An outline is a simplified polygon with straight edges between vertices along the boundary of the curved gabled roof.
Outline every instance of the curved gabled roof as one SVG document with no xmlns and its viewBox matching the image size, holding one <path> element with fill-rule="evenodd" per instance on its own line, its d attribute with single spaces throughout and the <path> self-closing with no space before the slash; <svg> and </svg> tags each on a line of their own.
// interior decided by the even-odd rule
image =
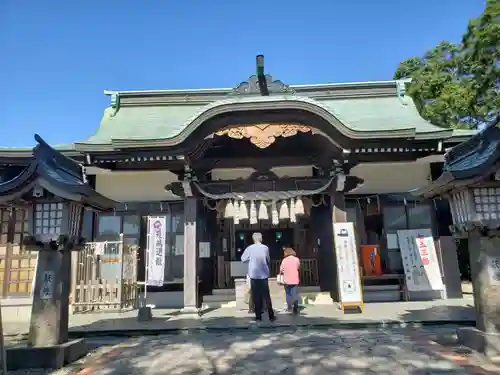
<svg viewBox="0 0 500 375">
<path fill-rule="evenodd" d="M 0 203 L 7 203 L 15 201 L 19 199 L 37 185 L 41 186 L 46 190 L 55 195 L 68 200 L 79 202 L 88 207 L 101 211 L 113 209 L 116 203 L 96 192 L 87 182 L 84 169 L 81 165 L 70 159 L 48 145 L 39 135 L 35 135 L 35 139 L 38 144 L 33 150 L 33 158 L 30 164 L 18 175 L 10 180 L 0 183 Z"/>
<path fill-rule="evenodd" d="M 112 98 L 112 105 L 106 109 L 99 128 L 88 140 L 74 144 L 77 150 L 94 150 L 133 147 L 164 146 L 176 145 L 183 142 L 200 124 L 217 114 L 235 111 L 247 111 L 269 109 L 301 109 L 317 114 L 327 121 L 342 134 L 353 139 L 394 138 L 417 139 L 445 139 L 453 136 L 453 130 L 434 126 L 420 116 L 411 98 L 405 95 L 402 82 L 396 81 L 324 85 L 320 87 L 305 87 L 291 86 L 293 93 L 277 92 L 268 96 L 245 94 L 233 95 L 227 89 L 198 91 L 194 90 L 169 92 L 151 91 L 109 92 Z"/>
</svg>

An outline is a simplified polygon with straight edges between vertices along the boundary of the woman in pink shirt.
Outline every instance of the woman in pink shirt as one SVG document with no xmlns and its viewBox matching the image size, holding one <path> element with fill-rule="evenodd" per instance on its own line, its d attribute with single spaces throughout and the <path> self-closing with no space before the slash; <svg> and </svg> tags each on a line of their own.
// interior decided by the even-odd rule
<svg viewBox="0 0 500 375">
<path fill-rule="evenodd" d="M 300 261 L 295 252 L 292 248 L 286 247 L 288 248 L 284 248 L 284 258 L 280 266 L 280 272 L 283 276 L 285 284 L 286 302 L 287 300 L 288 311 L 292 311 L 294 314 L 298 314 L 298 286 L 300 281 L 299 278 Z"/>
</svg>

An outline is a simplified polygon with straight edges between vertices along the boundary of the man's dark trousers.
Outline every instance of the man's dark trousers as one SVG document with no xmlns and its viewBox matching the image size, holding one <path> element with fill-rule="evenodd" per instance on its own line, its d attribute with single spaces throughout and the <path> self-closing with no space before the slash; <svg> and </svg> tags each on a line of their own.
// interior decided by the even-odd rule
<svg viewBox="0 0 500 375">
<path fill-rule="evenodd" d="M 250 279 L 251 287 L 251 292 L 252 298 L 254 302 L 255 314 L 257 320 L 262 320 L 263 304 L 265 304 L 270 320 L 274 320 L 275 317 L 270 294 L 268 279 Z"/>
</svg>

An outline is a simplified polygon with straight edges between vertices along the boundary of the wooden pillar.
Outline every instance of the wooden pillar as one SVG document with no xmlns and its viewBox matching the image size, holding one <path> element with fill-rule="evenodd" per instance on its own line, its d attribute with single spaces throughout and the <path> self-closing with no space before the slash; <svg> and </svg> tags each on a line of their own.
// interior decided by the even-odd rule
<svg viewBox="0 0 500 375">
<path fill-rule="evenodd" d="M 335 191 L 330 194 L 330 202 L 331 212 L 332 226 L 333 228 L 333 224 L 347 221 L 347 216 L 345 204 L 345 195 L 341 192 Z M 338 301 L 339 295 L 339 290 L 337 274 L 337 263 L 336 248 L 334 242 L 334 232 L 332 228 L 332 244 L 333 257 L 334 261 L 332 264 L 331 269 L 332 284 L 331 296 L 333 300 Z"/>
<path fill-rule="evenodd" d="M 347 222 L 347 216 L 345 204 L 345 195 L 341 192 L 333 192 L 331 195 L 332 222 L 332 223 L 343 222 Z"/>
<path fill-rule="evenodd" d="M 182 311 L 185 313 L 198 313 L 198 260 L 197 237 L 197 202 L 196 198 L 189 197 L 184 200 L 184 215 L 185 215 L 184 230 L 184 307 Z"/>
<path fill-rule="evenodd" d="M 7 366 L 6 353 L 4 340 L 3 331 L 3 327 L 1 309 L 1 303 L 0 305 L 0 375 L 7 375 Z"/>
</svg>

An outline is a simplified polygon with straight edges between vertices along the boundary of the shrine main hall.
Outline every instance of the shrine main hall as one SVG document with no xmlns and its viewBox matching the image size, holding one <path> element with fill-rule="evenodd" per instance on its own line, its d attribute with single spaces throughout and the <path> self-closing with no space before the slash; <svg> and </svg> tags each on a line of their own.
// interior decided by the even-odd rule
<svg viewBox="0 0 500 375">
<path fill-rule="evenodd" d="M 160 217 L 164 224 L 162 274 L 156 276 L 157 285 L 148 286 L 148 299 L 157 306 L 197 308 L 204 303 L 228 303 L 235 299 L 235 278 L 246 276 L 239 258 L 256 230 L 261 232 L 270 250 L 272 277 L 278 272 L 283 246 L 293 246 L 301 260 L 301 282 L 304 293 L 327 294 L 333 303 L 338 297 L 337 260 L 331 225 L 341 222 L 354 222 L 365 302 L 422 299 L 407 288 L 398 231 L 424 228 L 432 233 L 445 291 L 438 298 L 450 298 L 460 287 L 459 255 L 449 229 L 452 222 L 448 203 L 444 200 L 419 200 L 410 193 L 441 176 L 445 151 L 470 138 L 475 131 L 441 128 L 423 120 L 405 89 L 405 81 L 386 81 L 301 85 L 288 85 L 267 75 L 252 76 L 233 88 L 179 90 L 104 91 L 111 101 L 94 133 L 89 138 L 71 144 L 54 147 L 56 151 L 82 165 L 91 186 L 100 194 L 117 202 L 114 211 L 102 213 L 86 211 L 83 232 L 88 241 L 96 243 L 123 241 L 123 246 L 137 249 L 137 259 L 129 278 L 142 289 L 145 279 L 145 250 L 148 246 L 148 217 Z M 34 228 L 43 234 L 51 232 L 51 207 L 56 203 L 42 189 L 37 197 L 38 206 L 2 207 L 0 215 L 0 292 L 2 296 L 30 296 L 37 255 L 23 250 L 23 237 Z M 30 165 L 33 149 L 2 148 L 0 152 L 0 181 L 9 181 Z M 100 268 L 97 276 L 75 270 L 74 283 L 90 283 L 92 277 L 100 282 L 123 277 L 121 267 L 114 267 L 105 249 L 99 256 Z M 375 274 L 367 270 L 364 248 L 376 249 L 379 264 Z"/>
</svg>

